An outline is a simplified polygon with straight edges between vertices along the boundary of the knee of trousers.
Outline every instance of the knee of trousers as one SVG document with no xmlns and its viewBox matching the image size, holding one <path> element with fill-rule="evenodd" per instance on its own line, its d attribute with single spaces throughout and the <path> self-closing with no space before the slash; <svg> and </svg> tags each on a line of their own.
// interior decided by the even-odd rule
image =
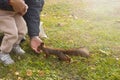
<svg viewBox="0 0 120 80">
<path fill-rule="evenodd" d="M 18 33 L 13 33 L 15 34 L 9 34 L 8 40 L 9 38 L 11 42 L 12 43 L 14 43 L 12 44 L 16 43 L 16 42 L 18 39 Z"/>
<path fill-rule="evenodd" d="M 21 32 L 17 35 L 20 36 L 25 36 L 26 35 L 28 31 L 26 25 L 22 31 L 19 31 Z"/>
</svg>

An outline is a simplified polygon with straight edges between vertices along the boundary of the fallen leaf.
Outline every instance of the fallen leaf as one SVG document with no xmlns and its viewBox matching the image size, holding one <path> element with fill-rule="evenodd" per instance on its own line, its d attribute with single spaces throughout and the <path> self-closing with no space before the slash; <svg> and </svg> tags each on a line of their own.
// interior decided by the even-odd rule
<svg viewBox="0 0 120 80">
<path fill-rule="evenodd" d="M 58 27 L 62 27 L 66 24 L 62 23 L 58 23 L 57 25 Z"/>
<path fill-rule="evenodd" d="M 23 80 L 23 78 L 22 77 L 18 77 L 17 80 Z"/>
<path fill-rule="evenodd" d="M 15 74 L 16 75 L 18 76 L 19 74 L 20 73 L 16 71 Z"/>
<path fill-rule="evenodd" d="M 38 70 L 39 77 L 40 76 L 44 76 L 45 74 L 45 72 L 40 70 Z"/>
<path fill-rule="evenodd" d="M 27 76 L 32 76 L 33 74 L 32 70 L 27 70 L 26 73 Z"/>
<path fill-rule="evenodd" d="M 117 62 L 119 59 L 120 58 L 116 58 Z"/>
</svg>

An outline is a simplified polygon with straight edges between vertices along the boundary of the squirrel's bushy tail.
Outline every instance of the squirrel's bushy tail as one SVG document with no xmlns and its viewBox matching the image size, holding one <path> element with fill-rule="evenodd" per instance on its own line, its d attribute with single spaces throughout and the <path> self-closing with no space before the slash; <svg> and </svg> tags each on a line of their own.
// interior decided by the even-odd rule
<svg viewBox="0 0 120 80">
<path fill-rule="evenodd" d="M 90 55 L 89 51 L 85 48 L 80 48 L 76 49 L 72 49 L 63 51 L 64 54 L 75 56 L 87 57 L 87 59 Z"/>
</svg>

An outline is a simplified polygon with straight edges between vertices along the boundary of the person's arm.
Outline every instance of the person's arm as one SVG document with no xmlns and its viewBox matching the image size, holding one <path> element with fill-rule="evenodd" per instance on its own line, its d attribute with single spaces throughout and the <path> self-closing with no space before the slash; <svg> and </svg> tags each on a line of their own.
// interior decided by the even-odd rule
<svg viewBox="0 0 120 80">
<path fill-rule="evenodd" d="M 30 38 L 35 36 L 39 36 L 39 32 L 40 18 L 40 14 L 42 10 L 44 4 L 44 0 L 25 0 L 25 1 L 28 6 L 29 7 L 27 12 L 24 16 L 24 18 L 27 24 L 28 30 L 28 34 Z"/>
<path fill-rule="evenodd" d="M 24 16 L 24 18 L 27 24 L 28 30 L 28 34 L 30 38 L 31 46 L 31 47 L 35 52 L 39 53 L 41 51 L 37 49 L 39 48 L 38 47 L 41 45 L 42 41 L 39 37 L 39 32 L 40 18 L 40 14 L 42 10 L 44 4 L 44 0 L 25 0 L 25 1 L 28 6 L 29 7 L 27 12 Z"/>
</svg>

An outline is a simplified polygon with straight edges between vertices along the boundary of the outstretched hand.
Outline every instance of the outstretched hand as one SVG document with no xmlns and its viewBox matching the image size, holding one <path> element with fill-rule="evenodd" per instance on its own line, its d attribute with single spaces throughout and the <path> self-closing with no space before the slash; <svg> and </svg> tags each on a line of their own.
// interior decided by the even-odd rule
<svg viewBox="0 0 120 80">
<path fill-rule="evenodd" d="M 32 37 L 30 42 L 31 46 L 31 47 L 36 53 L 40 53 L 41 51 L 41 50 L 37 48 L 42 44 L 40 43 L 43 43 L 41 39 L 37 36 L 33 37 Z"/>
<path fill-rule="evenodd" d="M 25 4 L 24 0 L 10 0 L 9 3 L 13 8 L 15 12 L 20 13 L 18 14 L 24 15 L 27 11 L 28 7 L 26 3 Z"/>
</svg>

